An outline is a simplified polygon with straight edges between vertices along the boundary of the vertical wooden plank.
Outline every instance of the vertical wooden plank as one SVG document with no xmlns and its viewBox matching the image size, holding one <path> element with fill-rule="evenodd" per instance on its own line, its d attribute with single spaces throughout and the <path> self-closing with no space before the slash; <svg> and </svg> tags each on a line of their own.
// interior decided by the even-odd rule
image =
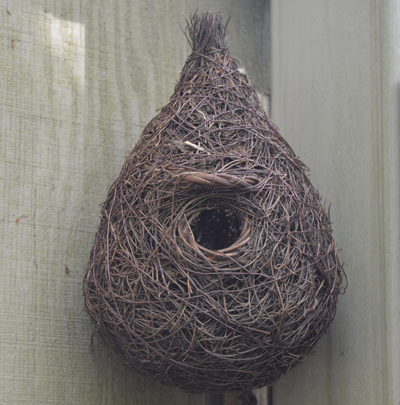
<svg viewBox="0 0 400 405">
<path fill-rule="evenodd" d="M 219 403 L 220 397 L 213 395 L 191 395 L 155 383 L 132 373 L 121 365 L 95 335 L 92 348 L 89 342 L 93 331 L 89 318 L 83 311 L 82 280 L 98 221 L 99 207 L 122 165 L 124 158 L 156 110 L 168 101 L 189 49 L 177 23 L 199 7 L 195 1 L 92 0 L 88 1 L 8 0 L 0 4 L 0 323 L 0 404 L 178 404 L 201 405 Z M 233 14 L 231 44 L 235 54 L 249 61 L 247 69 L 259 84 L 259 91 L 268 92 L 268 72 L 263 67 L 268 58 L 263 46 L 265 2 L 260 0 L 247 4 L 237 1 L 222 0 L 202 2 L 202 9 L 221 10 Z"/>
<path fill-rule="evenodd" d="M 328 202 L 333 201 L 331 212 L 334 232 L 349 279 L 349 286 L 345 295 L 340 297 L 336 319 L 311 356 L 274 386 L 274 404 L 394 404 L 400 402 L 398 381 L 400 376 L 399 337 L 400 274 L 399 263 L 399 183 L 400 178 L 399 111 L 399 5 L 394 1 L 325 1 L 307 0 L 300 3 L 292 0 L 274 1 L 272 7 L 272 117 L 296 152 L 311 169 L 311 180 Z"/>
</svg>

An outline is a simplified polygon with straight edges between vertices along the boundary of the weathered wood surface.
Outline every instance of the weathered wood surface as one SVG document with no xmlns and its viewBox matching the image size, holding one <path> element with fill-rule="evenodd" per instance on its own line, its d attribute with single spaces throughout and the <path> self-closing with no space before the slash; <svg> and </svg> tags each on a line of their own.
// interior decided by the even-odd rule
<svg viewBox="0 0 400 405">
<path fill-rule="evenodd" d="M 89 318 L 83 311 L 82 280 L 97 226 L 101 203 L 122 165 L 124 158 L 139 136 L 142 128 L 169 99 L 189 49 L 177 23 L 185 24 L 181 14 L 187 15 L 199 7 L 196 1 L 134 1 L 130 0 L 78 1 L 11 0 L 0 2 L 0 240 L 0 404 L 205 404 L 217 399 L 204 395 L 190 395 L 152 382 L 125 369 L 96 336 L 90 348 L 90 338 L 93 331 Z M 263 45 L 268 36 L 266 21 L 267 2 L 260 0 L 249 2 L 222 0 L 201 2 L 200 12 L 209 9 L 233 14 L 230 30 L 230 50 L 243 61 L 259 92 L 268 92 L 268 49 Z"/>
<path fill-rule="evenodd" d="M 317 1 L 273 0 L 272 5 L 272 117 L 296 152 L 311 169 L 311 179 L 328 203 L 332 200 L 331 216 L 334 232 L 349 279 L 349 286 L 345 296 L 340 296 L 337 315 L 327 334 L 317 346 L 316 352 L 274 386 L 274 404 L 323 405 L 400 404 L 400 398 L 400 226 L 399 215 L 400 187 L 399 87 L 400 79 L 400 4 L 394 0 L 374 1 Z"/>
</svg>

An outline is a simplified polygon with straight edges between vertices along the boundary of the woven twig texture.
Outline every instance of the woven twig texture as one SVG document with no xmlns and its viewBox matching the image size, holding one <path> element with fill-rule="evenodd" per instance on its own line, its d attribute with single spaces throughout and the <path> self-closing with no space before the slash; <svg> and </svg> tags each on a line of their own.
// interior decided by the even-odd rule
<svg viewBox="0 0 400 405">
<path fill-rule="evenodd" d="M 104 204 L 84 283 L 85 305 L 97 331 L 129 368 L 164 383 L 193 392 L 219 392 L 251 389 L 273 383 L 304 359 L 333 320 L 340 284 L 344 276 L 327 214 L 321 204 L 321 199 L 305 172 L 306 168 L 267 117 L 247 77 L 230 56 L 226 44 L 226 30 L 220 14 L 193 15 L 186 31 L 192 49 L 170 101 L 145 128 L 139 141 L 128 157 Z"/>
</svg>

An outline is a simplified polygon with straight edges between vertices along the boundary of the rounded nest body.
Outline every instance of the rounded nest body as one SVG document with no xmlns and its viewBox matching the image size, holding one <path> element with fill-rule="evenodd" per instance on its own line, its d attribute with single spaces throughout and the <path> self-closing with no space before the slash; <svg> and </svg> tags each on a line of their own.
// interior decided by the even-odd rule
<svg viewBox="0 0 400 405">
<path fill-rule="evenodd" d="M 193 51 L 187 60 L 171 100 L 146 127 L 139 141 L 126 160 L 104 203 L 99 226 L 84 282 L 85 306 L 98 332 L 128 367 L 163 383 L 192 392 L 219 392 L 247 390 L 273 383 L 304 359 L 333 320 L 340 284 L 344 276 L 327 214 L 322 207 L 319 195 L 309 181 L 304 166 L 265 114 L 252 87 L 226 49 L 226 31 L 219 14 L 193 15 L 188 30 Z"/>
</svg>

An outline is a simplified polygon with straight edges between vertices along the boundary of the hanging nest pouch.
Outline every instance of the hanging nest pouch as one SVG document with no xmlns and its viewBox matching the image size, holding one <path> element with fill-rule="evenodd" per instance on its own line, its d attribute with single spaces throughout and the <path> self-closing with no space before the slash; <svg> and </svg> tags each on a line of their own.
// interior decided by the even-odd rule
<svg viewBox="0 0 400 405">
<path fill-rule="evenodd" d="M 305 172 L 305 167 L 266 115 L 249 80 L 229 54 L 226 44 L 227 33 L 220 14 L 193 15 L 186 29 L 192 48 L 170 101 L 145 128 L 139 141 L 127 158 L 103 206 L 99 225 L 84 281 L 85 306 L 98 332 L 122 361 L 133 370 L 163 383 L 192 392 L 219 392 L 247 390 L 272 384 L 304 359 L 333 320 L 340 286 L 344 275 L 327 214 L 321 204 L 321 199 Z"/>
</svg>

